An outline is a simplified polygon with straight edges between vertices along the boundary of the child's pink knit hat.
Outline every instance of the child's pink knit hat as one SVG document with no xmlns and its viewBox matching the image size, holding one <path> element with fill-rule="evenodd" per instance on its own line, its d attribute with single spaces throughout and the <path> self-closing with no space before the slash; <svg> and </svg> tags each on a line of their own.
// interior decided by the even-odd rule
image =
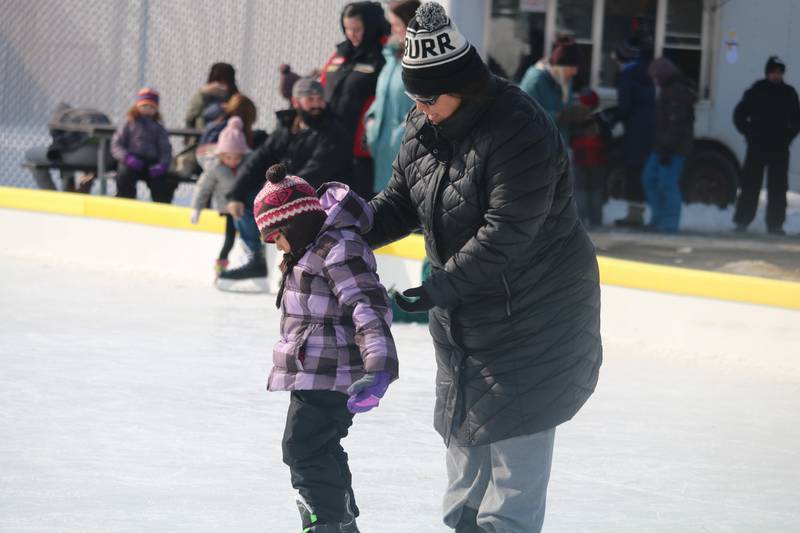
<svg viewBox="0 0 800 533">
<path fill-rule="evenodd" d="M 229 117 L 226 127 L 220 133 L 216 147 L 216 153 L 220 153 L 243 154 L 250 151 L 246 141 L 243 130 L 243 123 L 241 118 L 237 116 Z"/>
</svg>

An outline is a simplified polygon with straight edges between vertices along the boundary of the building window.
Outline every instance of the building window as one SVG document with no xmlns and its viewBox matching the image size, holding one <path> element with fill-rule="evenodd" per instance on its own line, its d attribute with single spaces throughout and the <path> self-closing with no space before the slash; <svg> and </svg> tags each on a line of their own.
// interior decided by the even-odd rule
<svg viewBox="0 0 800 533">
<path fill-rule="evenodd" d="M 701 73 L 703 0 L 669 0 L 667 7 L 663 48 L 662 55 L 675 63 L 687 77 L 699 87 Z"/>
<path fill-rule="evenodd" d="M 652 56 L 653 44 L 655 36 L 655 26 L 657 11 L 657 0 L 607 0 L 604 7 L 603 22 L 603 30 L 599 78 L 601 86 L 613 86 L 618 68 L 613 52 L 627 39 L 637 36 L 643 44 L 643 53 L 647 56 Z"/>
<path fill-rule="evenodd" d="M 537 8 L 538 2 L 524 2 L 520 7 L 520 0 L 492 0 L 488 53 L 491 63 L 500 67 L 505 75 L 510 79 L 517 82 L 521 79 L 527 69 L 543 57 L 545 50 L 545 12 Z"/>
<path fill-rule="evenodd" d="M 556 35 L 568 34 L 573 36 L 578 44 L 581 51 L 581 62 L 578 73 L 573 82 L 573 88 L 577 90 L 589 84 L 591 78 L 593 41 L 592 39 L 594 0 L 559 0 L 556 15 Z"/>
</svg>

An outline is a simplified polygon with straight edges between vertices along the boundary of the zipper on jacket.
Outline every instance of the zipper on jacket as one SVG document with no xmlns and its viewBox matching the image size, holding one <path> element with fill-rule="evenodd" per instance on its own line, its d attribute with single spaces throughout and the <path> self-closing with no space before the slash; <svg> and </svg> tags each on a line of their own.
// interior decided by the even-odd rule
<svg viewBox="0 0 800 533">
<path fill-rule="evenodd" d="M 505 274 L 501 274 L 501 278 L 503 283 L 506 295 L 506 313 L 509 318 L 511 315 L 511 293 L 509 285 Z"/>
</svg>

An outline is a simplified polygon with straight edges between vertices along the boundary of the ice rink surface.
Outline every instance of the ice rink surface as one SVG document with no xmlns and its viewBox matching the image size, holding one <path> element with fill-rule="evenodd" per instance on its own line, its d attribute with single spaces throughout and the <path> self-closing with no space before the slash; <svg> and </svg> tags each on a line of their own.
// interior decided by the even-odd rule
<svg viewBox="0 0 800 533">
<path fill-rule="evenodd" d="M 300 530 L 286 467 L 281 462 L 280 443 L 288 395 L 264 391 L 279 322 L 273 295 L 222 294 L 211 287 L 211 264 L 222 237 L 120 223 L 0 210 L 0 532 L 249 532 L 294 533 Z M 606 287 L 602 288 L 605 359 L 596 393 L 574 420 L 558 428 L 544 532 L 800 532 L 800 312 Z M 358 416 L 347 440 L 364 533 L 441 533 L 440 502 L 445 484 L 443 444 L 432 428 L 434 359 L 426 327 L 401 324 L 393 327 L 401 356 L 401 376 L 377 410 Z"/>
</svg>

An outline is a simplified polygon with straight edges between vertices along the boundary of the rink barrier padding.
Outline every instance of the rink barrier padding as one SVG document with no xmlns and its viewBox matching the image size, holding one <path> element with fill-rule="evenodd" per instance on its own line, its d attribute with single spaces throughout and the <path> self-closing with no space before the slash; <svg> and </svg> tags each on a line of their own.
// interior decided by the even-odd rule
<svg viewBox="0 0 800 533">
<path fill-rule="evenodd" d="M 609 285 L 689 296 L 701 297 L 794 309 L 800 309 L 800 283 L 757 277 L 661 265 L 599 256 L 598 259 L 601 283 Z"/>
<path fill-rule="evenodd" d="M 599 256 L 600 278 L 603 284 L 689 296 L 694 296 L 795 309 L 800 309 L 800 283 L 747 276 L 660 265 Z M 84 194 L 16 188 L 0 187 L 0 207 L 75 216 L 89 217 L 178 229 L 216 233 L 224 233 L 224 219 L 212 210 L 204 210 L 197 226 L 190 223 L 191 208 Z M 426 256 L 422 235 L 413 235 L 375 251 L 380 254 L 392 256 L 402 259 L 421 260 Z"/>
</svg>

